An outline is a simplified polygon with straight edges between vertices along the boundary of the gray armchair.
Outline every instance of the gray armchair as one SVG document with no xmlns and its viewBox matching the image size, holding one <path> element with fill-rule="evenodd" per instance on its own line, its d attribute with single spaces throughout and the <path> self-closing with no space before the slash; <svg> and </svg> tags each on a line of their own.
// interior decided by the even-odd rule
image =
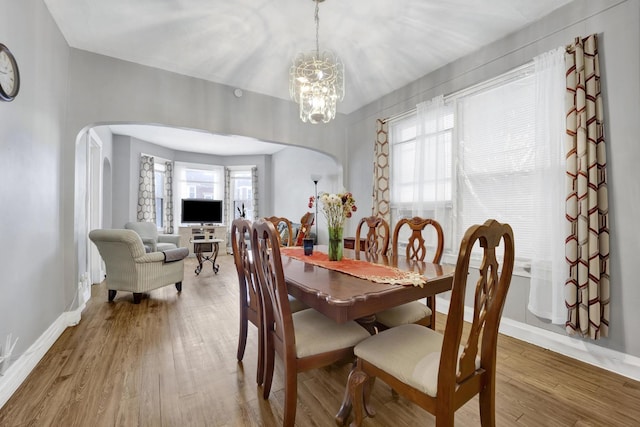
<svg viewBox="0 0 640 427">
<path fill-rule="evenodd" d="M 160 234 L 158 233 L 156 224 L 151 222 L 129 222 L 125 224 L 125 229 L 129 229 L 135 231 L 141 238 L 147 252 L 154 252 L 163 251 L 169 249 L 174 249 L 180 246 L 180 235 L 164 234 Z"/>
<path fill-rule="evenodd" d="M 106 283 L 109 301 L 113 301 L 118 290 L 132 292 L 134 297 L 134 303 L 139 303 L 143 293 L 171 284 L 175 284 L 177 290 L 181 292 L 184 269 L 184 259 L 188 254 L 188 248 L 176 248 L 158 252 L 146 253 L 140 236 L 132 230 L 122 229 L 97 229 L 90 232 L 89 237 L 96 246 L 106 265 Z"/>
</svg>

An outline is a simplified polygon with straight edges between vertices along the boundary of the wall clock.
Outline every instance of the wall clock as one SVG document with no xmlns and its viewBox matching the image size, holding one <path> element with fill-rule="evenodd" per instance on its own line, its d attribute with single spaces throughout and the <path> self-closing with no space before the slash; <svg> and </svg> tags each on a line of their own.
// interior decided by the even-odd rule
<svg viewBox="0 0 640 427">
<path fill-rule="evenodd" d="M 4 45 L 0 43 L 0 100 L 5 101 L 12 101 L 18 93 L 20 85 L 20 80 L 18 66 L 14 57 L 8 48 Z"/>
</svg>

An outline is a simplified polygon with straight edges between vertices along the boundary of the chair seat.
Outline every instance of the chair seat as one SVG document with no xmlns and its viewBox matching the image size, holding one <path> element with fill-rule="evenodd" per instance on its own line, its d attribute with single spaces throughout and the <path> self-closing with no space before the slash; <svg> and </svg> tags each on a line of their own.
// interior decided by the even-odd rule
<svg viewBox="0 0 640 427">
<path fill-rule="evenodd" d="M 177 247 L 175 244 L 171 243 L 166 243 L 158 242 L 157 245 L 157 251 L 160 252 L 167 250 L 174 249 L 178 248 Z"/>
<path fill-rule="evenodd" d="M 423 303 L 418 301 L 414 301 L 377 313 L 376 314 L 376 320 L 387 327 L 390 328 L 396 327 L 402 325 L 414 323 L 426 317 L 431 316 L 432 312 L 430 308 Z"/>
<path fill-rule="evenodd" d="M 405 383 L 433 397 L 437 395 L 437 387 L 440 358 L 443 339 L 443 335 L 428 328 L 414 324 L 406 324 L 386 330 L 363 341 L 355 346 L 354 352 L 357 357 L 365 360 L 395 377 Z M 476 357 L 476 369 L 480 367 L 480 358 Z M 463 352 L 464 348 L 460 346 L 459 355 Z"/>
<path fill-rule="evenodd" d="M 339 324 L 324 315 L 313 309 L 307 309 L 292 314 L 295 334 L 296 352 L 298 358 L 300 358 L 341 349 L 351 347 L 371 336 L 364 328 L 354 321 Z"/>
</svg>

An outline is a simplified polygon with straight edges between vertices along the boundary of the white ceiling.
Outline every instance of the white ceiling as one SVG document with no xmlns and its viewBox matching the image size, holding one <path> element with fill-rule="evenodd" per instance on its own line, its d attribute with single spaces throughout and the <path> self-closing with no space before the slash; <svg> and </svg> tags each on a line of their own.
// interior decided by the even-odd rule
<svg viewBox="0 0 640 427">
<path fill-rule="evenodd" d="M 314 0 L 44 0 L 67 42 L 72 47 L 288 100 L 288 71 L 296 52 L 315 50 Z M 334 51 L 345 64 L 346 95 L 337 110 L 347 114 L 439 68 L 535 21 L 571 0 L 328 0 L 320 3 L 319 49 Z"/>
<path fill-rule="evenodd" d="M 134 125 L 125 124 L 121 125 L 108 125 L 112 134 L 131 136 L 141 140 L 151 142 L 158 145 L 175 150 L 223 156 L 250 155 L 260 155 L 273 154 L 283 149 L 286 145 L 265 142 L 254 138 L 242 136 L 213 134 L 208 132 L 173 128 L 155 125 Z"/>
</svg>

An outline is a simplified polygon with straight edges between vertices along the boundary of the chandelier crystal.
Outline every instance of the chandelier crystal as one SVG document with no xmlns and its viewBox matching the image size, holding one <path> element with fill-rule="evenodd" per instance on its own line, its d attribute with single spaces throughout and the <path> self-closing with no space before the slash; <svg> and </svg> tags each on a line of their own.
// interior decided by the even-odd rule
<svg viewBox="0 0 640 427">
<path fill-rule="evenodd" d="M 319 3 L 325 0 L 312 0 L 316 2 L 315 11 L 316 35 L 316 48 L 314 52 L 300 53 L 296 56 L 290 69 L 290 97 L 299 104 L 300 119 L 304 122 L 309 122 L 313 124 L 321 123 L 327 123 L 335 117 L 336 113 L 337 102 L 344 99 L 344 66 L 337 56 L 328 51 L 320 52 L 319 45 Z"/>
</svg>

